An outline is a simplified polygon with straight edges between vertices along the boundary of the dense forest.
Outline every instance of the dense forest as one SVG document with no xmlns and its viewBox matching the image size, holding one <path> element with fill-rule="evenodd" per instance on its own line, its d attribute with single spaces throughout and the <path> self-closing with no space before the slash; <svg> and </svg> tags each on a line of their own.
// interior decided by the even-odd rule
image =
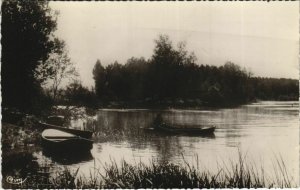
<svg viewBox="0 0 300 190">
<path fill-rule="evenodd" d="M 184 43 L 179 43 L 177 48 L 175 48 L 168 36 L 161 35 L 155 42 L 155 48 L 152 57 L 148 60 L 141 58 L 129 58 L 125 64 L 115 62 L 105 67 L 104 68 L 98 59 L 93 70 L 93 74 L 95 82 L 95 89 L 97 97 L 104 105 L 109 102 L 113 102 L 118 105 L 129 106 L 177 106 L 232 106 L 241 104 L 260 99 L 263 100 L 298 100 L 298 80 L 253 77 L 251 73 L 230 61 L 219 67 L 198 64 L 195 55 L 186 51 Z"/>
<path fill-rule="evenodd" d="M 185 43 L 180 43 L 175 47 L 167 35 L 161 35 L 156 39 L 153 54 L 149 59 L 132 57 L 125 63 L 115 62 L 104 67 L 98 59 L 92 71 L 95 84 L 93 88 L 84 87 L 78 79 L 78 74 L 73 63 L 69 57 L 66 48 L 65 42 L 54 35 L 57 25 L 57 19 L 58 13 L 52 11 L 46 1 L 13 1 L 5 0 L 2 4 L 1 43 L 2 47 L 1 71 L 2 99 L 2 107 L 15 108 L 26 111 L 40 113 L 40 109 L 45 109 L 55 104 L 64 104 L 96 107 L 200 107 L 233 106 L 257 100 L 298 100 L 299 94 L 299 80 L 252 77 L 251 73 L 230 61 L 221 66 L 205 65 L 198 62 L 196 56 L 186 50 Z M 68 86 L 62 85 L 62 80 L 70 79 Z"/>
</svg>

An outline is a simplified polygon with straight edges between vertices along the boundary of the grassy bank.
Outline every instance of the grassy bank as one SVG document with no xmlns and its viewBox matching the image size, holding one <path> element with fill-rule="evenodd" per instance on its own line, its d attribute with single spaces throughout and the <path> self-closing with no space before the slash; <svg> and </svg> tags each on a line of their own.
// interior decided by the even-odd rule
<svg viewBox="0 0 300 190">
<path fill-rule="evenodd" d="M 253 165 L 247 165 L 244 158 L 240 157 L 239 161 L 228 166 L 223 166 L 218 172 L 214 173 L 204 170 L 198 166 L 193 166 L 187 163 L 183 165 L 178 165 L 170 163 L 163 164 L 152 161 L 150 165 L 145 165 L 144 163 L 130 164 L 124 161 L 119 165 L 113 161 L 110 163 L 100 165 L 104 168 L 104 172 L 100 172 L 100 168 L 96 167 L 90 170 L 90 175 L 84 176 L 78 174 L 79 169 L 72 171 L 67 168 L 60 170 L 56 170 L 53 175 L 46 172 L 43 173 L 47 175 L 41 175 L 29 176 L 26 182 L 18 186 L 20 188 L 270 188 L 274 187 L 285 188 L 296 187 L 297 185 L 288 174 L 285 167 L 284 162 L 280 161 L 277 162 L 279 169 L 274 172 L 272 176 L 268 176 L 266 173 L 271 171 L 264 172 L 264 168 L 258 168 Z M 42 166 L 42 169 L 46 168 L 46 171 L 51 171 L 51 165 Z"/>
<path fill-rule="evenodd" d="M 240 153 L 239 157 L 239 161 L 236 163 L 231 162 L 230 166 L 224 165 L 216 173 L 212 173 L 200 167 L 191 165 L 186 162 L 182 165 L 178 165 L 171 163 L 160 164 L 154 161 L 149 165 L 147 165 L 140 163 L 133 165 L 123 161 L 119 167 L 115 162 L 104 165 L 105 173 L 103 176 L 96 168 L 95 175 L 88 178 L 83 177 L 79 177 L 76 182 L 76 186 L 79 188 L 264 188 L 278 187 L 283 188 L 296 187 L 296 185 L 288 174 L 287 170 L 283 161 L 279 159 L 274 168 L 274 175 L 268 176 L 262 167 L 257 168 L 255 165 L 247 164 L 245 159 Z"/>
</svg>

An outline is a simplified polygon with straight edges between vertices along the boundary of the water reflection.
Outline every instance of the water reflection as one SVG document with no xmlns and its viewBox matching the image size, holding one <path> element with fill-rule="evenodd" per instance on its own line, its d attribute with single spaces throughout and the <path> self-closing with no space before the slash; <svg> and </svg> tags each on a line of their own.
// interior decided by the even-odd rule
<svg viewBox="0 0 300 190">
<path fill-rule="evenodd" d="M 160 136 L 161 138 L 171 136 L 188 137 L 195 137 L 204 138 L 213 139 L 215 138 L 215 134 L 214 133 L 210 133 L 204 134 L 206 133 L 201 134 L 197 133 L 174 133 L 165 131 L 157 130 L 156 130 L 152 128 L 147 128 L 143 130 L 149 134 L 152 133 L 152 135 Z"/>
<path fill-rule="evenodd" d="M 93 157 L 90 151 L 86 151 L 82 152 L 83 151 L 73 152 L 59 153 L 43 149 L 42 152 L 43 155 L 49 158 L 53 161 L 59 164 L 65 165 L 69 165 L 74 164 L 85 162 L 92 160 L 93 160 Z"/>
<path fill-rule="evenodd" d="M 112 159 L 118 162 L 124 159 L 128 162 L 134 163 L 138 160 L 148 164 L 153 158 L 162 163 L 167 162 L 182 163 L 182 157 L 189 161 L 191 161 L 195 153 L 200 161 L 211 171 L 217 170 L 216 164 L 221 157 L 222 161 L 230 159 L 232 162 L 237 156 L 238 149 L 245 152 L 250 152 L 254 162 L 259 163 L 256 165 L 263 165 L 268 169 L 272 169 L 272 164 L 267 160 L 271 160 L 275 152 L 283 155 L 288 168 L 292 168 L 292 172 L 297 176 L 299 171 L 298 149 L 299 145 L 299 137 L 298 102 L 261 102 L 235 108 L 214 110 L 143 110 L 103 109 L 98 111 L 95 119 L 84 121 L 84 127 L 89 129 L 95 131 L 94 144 L 91 155 L 88 159 L 79 160 L 80 163 L 65 161 L 56 161 L 60 164 L 81 167 L 81 172 L 88 174 L 90 168 L 93 167 L 94 159 L 99 160 L 103 163 L 108 162 Z M 176 134 L 166 134 L 153 130 L 144 130 L 150 127 L 157 114 L 161 114 L 165 121 L 171 124 L 186 125 L 214 125 L 217 127 L 214 136 L 195 136 Z M 261 158 L 264 158 L 264 163 L 261 163 Z M 54 162 L 56 157 L 51 156 Z"/>
</svg>

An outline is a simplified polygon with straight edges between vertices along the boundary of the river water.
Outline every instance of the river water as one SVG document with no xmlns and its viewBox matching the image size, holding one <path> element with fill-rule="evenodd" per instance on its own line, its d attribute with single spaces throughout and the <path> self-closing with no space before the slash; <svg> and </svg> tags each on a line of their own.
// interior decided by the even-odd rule
<svg viewBox="0 0 300 190">
<path fill-rule="evenodd" d="M 238 162 L 238 157 L 239 153 L 246 157 L 246 164 L 253 165 L 260 168 L 261 166 L 272 175 L 276 169 L 275 163 L 282 158 L 289 173 L 297 184 L 299 184 L 299 106 L 298 102 L 264 101 L 229 109 L 205 110 L 188 110 L 180 109 L 158 110 L 136 109 L 102 109 L 97 111 L 97 114 L 92 121 L 80 120 L 73 121 L 73 125 L 81 125 L 85 127 L 96 131 L 93 148 L 90 155 L 70 161 L 62 161 L 48 156 L 41 152 L 35 152 L 34 155 L 41 161 L 47 159 L 56 164 L 61 166 L 66 165 L 70 168 L 76 169 L 79 167 L 80 174 L 89 175 L 92 167 L 100 167 L 105 163 L 111 163 L 112 160 L 119 164 L 123 159 L 132 164 L 141 162 L 148 164 L 154 160 L 158 162 L 170 162 L 180 164 L 186 162 L 199 165 L 203 168 L 213 173 L 217 172 L 219 168 L 232 162 Z M 149 129 L 154 119 L 160 113 L 165 121 L 172 124 L 189 125 L 216 125 L 216 130 L 213 136 L 205 137 L 165 134 Z"/>
</svg>

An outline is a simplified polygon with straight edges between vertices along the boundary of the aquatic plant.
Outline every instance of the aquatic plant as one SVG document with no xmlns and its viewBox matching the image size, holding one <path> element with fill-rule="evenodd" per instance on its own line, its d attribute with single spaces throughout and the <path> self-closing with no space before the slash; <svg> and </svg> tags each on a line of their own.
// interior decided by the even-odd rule
<svg viewBox="0 0 300 190">
<path fill-rule="evenodd" d="M 158 163 L 157 161 L 153 160 L 149 166 L 143 163 L 130 164 L 124 160 L 119 165 L 114 161 L 108 164 L 101 164 L 105 171 L 103 175 L 98 168 L 94 167 L 91 172 L 89 177 L 81 177 L 77 178 L 76 184 L 78 188 L 261 188 L 265 187 L 269 188 L 276 187 L 283 188 L 296 187 L 297 185 L 289 175 L 285 164 L 282 157 L 276 157 L 274 168 L 273 175 L 271 176 L 267 175 L 262 166 L 258 167 L 254 164 L 246 164 L 246 156 L 239 155 L 238 162 L 233 162 L 231 161 L 229 165 L 224 164 L 215 174 L 196 166 L 190 164 L 184 160 L 184 164 L 180 165 L 171 163 Z"/>
<path fill-rule="evenodd" d="M 239 162 L 232 162 L 228 165 L 223 165 L 216 173 L 212 173 L 199 167 L 199 165 L 192 165 L 183 159 L 184 164 L 180 165 L 172 163 L 160 163 L 154 160 L 148 165 L 141 162 L 134 164 L 130 164 L 124 160 L 119 165 L 113 160 L 109 163 L 102 164 L 96 168 L 96 160 L 94 160 L 94 167 L 90 169 L 90 174 L 87 176 L 78 174 L 79 168 L 74 172 L 66 167 L 59 170 L 50 175 L 51 166 L 49 164 L 45 166 L 46 170 L 43 170 L 45 175 L 37 175 L 29 177 L 26 183 L 22 184 L 22 188 L 98 188 L 271 188 L 275 187 L 284 188 L 296 187 L 297 185 L 289 175 L 285 164 L 282 157 L 276 157 L 276 162 L 274 162 L 274 171 L 275 177 L 266 175 L 263 167 L 257 167 L 253 164 L 246 164 L 246 157 L 239 154 Z M 102 172 L 101 167 L 105 170 Z"/>
</svg>

